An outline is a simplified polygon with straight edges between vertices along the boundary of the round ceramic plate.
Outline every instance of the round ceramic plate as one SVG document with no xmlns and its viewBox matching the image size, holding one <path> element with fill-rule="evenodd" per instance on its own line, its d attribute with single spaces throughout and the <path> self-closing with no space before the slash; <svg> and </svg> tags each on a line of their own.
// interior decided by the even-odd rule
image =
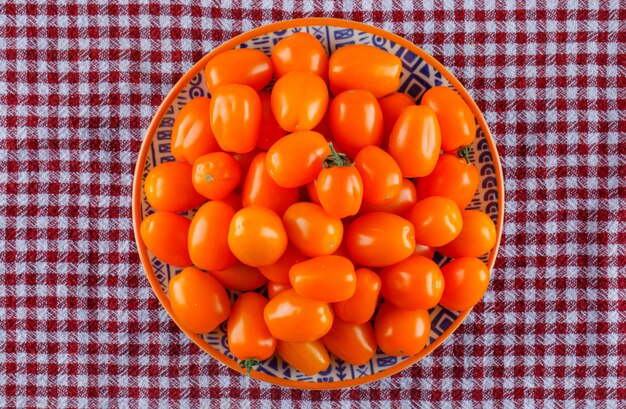
<svg viewBox="0 0 626 409">
<path fill-rule="evenodd" d="M 170 143 L 174 121 L 183 106 L 192 98 L 209 95 L 202 71 L 208 61 L 219 53 L 232 48 L 256 48 L 271 56 L 271 51 L 276 42 L 297 32 L 304 31 L 314 35 L 330 53 L 343 46 L 351 44 L 369 44 L 398 56 L 403 62 L 400 90 L 418 102 L 425 91 L 434 86 L 447 86 L 457 91 L 469 105 L 477 119 L 477 133 L 470 158 L 480 171 L 481 181 L 478 191 L 468 208 L 482 210 L 492 218 L 498 231 L 498 242 L 493 250 L 482 258 L 492 269 L 498 248 L 503 216 L 503 182 L 501 168 L 493 140 L 478 108 L 462 85 L 436 60 L 414 45 L 399 37 L 378 28 L 350 21 L 331 19 L 300 19 L 271 24 L 243 34 L 218 47 L 191 68 L 169 93 L 154 117 L 145 137 L 136 168 L 133 192 L 133 214 L 137 245 L 143 265 L 152 288 L 166 310 L 172 315 L 167 293 L 169 280 L 181 270 L 160 261 L 147 250 L 138 233 L 141 220 L 155 211 L 147 203 L 143 188 L 145 177 L 152 168 L 161 163 L 175 160 L 170 151 Z M 357 366 L 333 357 L 329 369 L 312 376 L 307 376 L 287 364 L 276 354 L 261 364 L 250 376 L 272 383 L 290 387 L 324 389 L 352 386 L 383 378 L 407 367 L 432 351 L 458 327 L 469 311 L 451 311 L 438 306 L 430 311 L 432 326 L 429 343 L 423 351 L 414 356 L 398 357 L 389 356 L 379 351 L 368 364 Z M 225 322 L 211 333 L 199 335 L 183 330 L 199 346 L 218 360 L 239 372 L 244 373 L 228 349 Z M 434 259 L 442 266 L 447 260 L 437 254 Z M 190 211 L 185 215 L 191 218 L 194 212 Z"/>
</svg>

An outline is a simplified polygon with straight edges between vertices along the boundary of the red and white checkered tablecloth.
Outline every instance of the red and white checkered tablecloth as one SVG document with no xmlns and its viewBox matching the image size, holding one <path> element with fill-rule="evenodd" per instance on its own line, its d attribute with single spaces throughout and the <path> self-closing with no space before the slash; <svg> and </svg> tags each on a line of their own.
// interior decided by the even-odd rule
<svg viewBox="0 0 626 409">
<path fill-rule="evenodd" d="M 44 1 L 0 1 L 0 407 L 128 407 L 213 406 L 312 407 L 359 402 L 366 407 L 396 406 L 503 407 L 626 407 L 626 3 L 616 0 L 596 2 L 576 1 L 474 1 L 364 2 L 317 2 L 248 1 L 240 8 L 227 1 L 188 6 L 178 2 L 80 1 L 72 5 Z M 472 94 L 494 133 L 505 171 L 506 215 L 502 244 L 489 292 L 461 327 L 433 354 L 391 378 L 347 390 L 323 391 L 291 390 L 264 384 L 231 371 L 200 350 L 171 321 L 150 289 L 136 253 L 130 216 L 132 172 L 144 133 L 160 101 L 183 73 L 212 48 L 239 33 L 272 21 L 309 16 L 328 16 L 364 21 L 397 33 L 422 47 L 449 68 Z"/>
</svg>

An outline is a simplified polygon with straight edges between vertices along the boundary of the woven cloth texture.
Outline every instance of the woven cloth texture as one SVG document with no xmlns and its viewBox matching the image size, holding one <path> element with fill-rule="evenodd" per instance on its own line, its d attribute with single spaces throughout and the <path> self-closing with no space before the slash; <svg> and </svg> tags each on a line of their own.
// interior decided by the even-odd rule
<svg viewBox="0 0 626 409">
<path fill-rule="evenodd" d="M 367 407 L 585 407 L 617 407 L 626 405 L 626 3 L 618 1 L 508 1 L 330 2 L 244 1 L 242 6 L 226 1 L 187 5 L 174 1 L 90 1 L 66 2 L 0 0 L 0 407 L 333 407 L 340 404 Z M 462 325 L 440 348 L 407 370 L 372 384 L 335 391 L 292 390 L 261 383 L 224 367 L 192 343 L 168 317 L 150 288 L 137 255 L 130 214 L 132 174 L 142 139 L 156 109 L 176 81 L 209 50 L 236 35 L 269 22 L 312 16 L 345 18 L 373 24 L 409 39 L 439 60 L 466 86 L 485 116 L 496 142 L 505 173 L 506 213 L 500 250 L 487 294 Z"/>
</svg>

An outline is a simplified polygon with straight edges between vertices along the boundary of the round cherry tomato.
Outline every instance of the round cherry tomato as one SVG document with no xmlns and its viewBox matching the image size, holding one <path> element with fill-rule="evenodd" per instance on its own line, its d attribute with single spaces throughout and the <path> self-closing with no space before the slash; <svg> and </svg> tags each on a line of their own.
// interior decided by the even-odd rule
<svg viewBox="0 0 626 409">
<path fill-rule="evenodd" d="M 348 259 L 344 257 L 332 255 L 316 257 L 296 264 L 292 266 L 289 272 L 290 282 L 296 292 L 305 297 L 327 302 L 337 302 L 346 300 L 353 296 L 356 289 L 356 276 L 352 262 Z"/>
<path fill-rule="evenodd" d="M 154 167 L 148 174 L 145 180 L 144 187 L 147 201 L 155 210 L 173 212 L 183 212 L 198 207 L 207 200 L 195 191 L 191 182 L 192 168 L 190 165 L 178 162 L 165 162 Z"/>
<path fill-rule="evenodd" d="M 289 207 L 283 216 L 284 225 L 291 244 L 302 254 L 309 257 L 314 257 L 332 254 L 341 245 L 343 233 L 343 226 L 340 219 L 329 216 L 320 205 L 306 202 L 299 202 Z"/>
<path fill-rule="evenodd" d="M 277 42 L 272 51 L 272 59 L 275 76 L 277 79 L 289 72 L 294 71 L 311 71 L 325 80 L 328 74 L 328 56 L 322 44 L 311 34 L 304 32 L 299 32 Z"/>
<path fill-rule="evenodd" d="M 293 289 L 289 289 L 281 292 L 274 297 L 266 306 L 264 312 L 265 321 L 269 329 L 273 336 L 280 340 L 290 342 L 308 342 L 316 340 L 322 337 L 330 330 L 334 319 L 332 309 L 328 303 L 307 298 L 300 295 Z"/>
<path fill-rule="evenodd" d="M 383 352 L 389 355 L 396 356 L 411 356 L 421 351 L 424 347 L 429 339 L 431 326 L 430 317 L 427 310 L 406 310 L 398 308 L 386 301 L 381 306 L 378 311 L 374 325 L 375 337 L 378 345 Z"/>
<path fill-rule="evenodd" d="M 381 147 L 386 150 L 388 146 L 389 137 L 392 129 L 403 110 L 407 107 L 415 105 L 415 103 L 408 95 L 397 92 L 382 98 L 378 100 L 383 117 L 383 121 L 384 125 L 383 130 L 383 140 L 381 143 Z"/>
<path fill-rule="evenodd" d="M 396 214 L 402 217 L 405 217 L 411 209 L 417 202 L 416 192 L 414 184 L 408 179 L 402 179 L 402 184 L 400 190 L 400 192 L 389 200 L 378 204 L 374 204 L 364 201 L 361 206 L 359 213 L 364 214 L 374 212 L 386 212 Z"/>
<path fill-rule="evenodd" d="M 257 143 L 261 125 L 261 103 L 257 92 L 249 86 L 232 84 L 230 85 L 221 85 L 213 92 L 210 106 L 211 112 L 210 123 L 216 139 L 221 149 L 228 152 L 246 153 L 252 151 Z"/>
<path fill-rule="evenodd" d="M 352 297 L 346 300 L 332 304 L 337 318 L 343 321 L 353 323 L 360 324 L 370 320 L 374 314 L 381 288 L 381 280 L 378 274 L 366 268 L 356 269 L 356 288 Z"/>
<path fill-rule="evenodd" d="M 460 212 L 463 222 L 463 226 L 459 235 L 453 241 L 438 249 L 441 254 L 447 257 L 453 258 L 468 257 L 478 257 L 488 252 L 495 246 L 497 234 L 494 223 L 488 215 L 478 210 L 465 210 Z"/>
<path fill-rule="evenodd" d="M 233 265 L 235 261 L 235 257 L 229 248 L 227 240 L 230 222 L 235 212 L 231 206 L 222 201 L 209 201 L 199 208 L 192 220 L 188 234 L 188 242 L 189 254 L 193 263 L 198 267 L 207 270 L 223 270 Z"/>
<path fill-rule="evenodd" d="M 223 270 L 214 270 L 210 272 L 212 276 L 218 280 L 225 288 L 236 291 L 248 291 L 256 289 L 264 285 L 268 281 L 257 268 L 248 266 L 238 261 L 236 261 L 233 265 Z"/>
<path fill-rule="evenodd" d="M 475 194 L 480 182 L 480 176 L 478 171 L 475 166 L 464 159 L 452 154 L 444 154 L 439 156 L 437 163 L 433 171 L 428 175 L 415 180 L 417 196 L 419 200 L 432 196 L 442 196 L 447 197 L 455 201 L 460 209 L 464 209 L 471 201 Z"/>
<path fill-rule="evenodd" d="M 186 103 L 186 104 L 177 115 L 172 128 L 171 150 L 173 155 L 177 160 L 191 164 L 199 157 L 205 154 L 217 151 L 220 149 L 211 128 L 210 119 L 210 106 L 211 100 L 206 97 L 197 97 Z"/>
<path fill-rule="evenodd" d="M 296 264 L 307 260 L 307 257 L 300 254 L 290 243 L 287 248 L 279 260 L 275 263 L 271 265 L 260 267 L 259 270 L 268 280 L 279 283 L 286 284 L 290 284 L 289 273 L 292 266 Z"/>
<path fill-rule="evenodd" d="M 317 192 L 317 179 L 312 180 L 314 181 L 309 182 L 306 186 L 307 193 L 309 200 L 313 203 L 320 204 L 320 201 Z"/>
<path fill-rule="evenodd" d="M 237 193 L 233 192 L 232 192 L 225 198 L 222 201 L 228 204 L 232 207 L 234 211 L 239 211 L 242 207 L 242 202 L 241 195 Z"/>
<path fill-rule="evenodd" d="M 309 131 L 319 124 L 325 114 L 328 103 L 328 90 L 325 81 L 317 75 L 309 71 L 291 71 L 283 76 L 275 83 L 271 95 L 271 103 L 272 111 L 277 121 L 283 129 L 289 132 Z"/>
<path fill-rule="evenodd" d="M 206 65 L 205 72 L 205 77 L 210 94 L 213 94 L 218 86 L 225 84 L 240 84 L 252 87 L 254 90 L 259 91 L 267 85 L 272 78 L 273 70 L 271 61 L 262 51 L 250 48 L 241 48 L 226 51 L 216 56 Z"/>
<path fill-rule="evenodd" d="M 329 109 L 329 122 L 333 136 L 351 158 L 354 158 L 363 147 L 370 145 L 380 145 L 383 133 L 383 121 L 382 112 L 376 98 L 368 91 L 361 89 L 356 89 L 343 92 L 335 97 Z"/>
<path fill-rule="evenodd" d="M 441 132 L 441 149 L 447 152 L 455 151 L 463 147 L 471 145 L 476 135 L 476 127 L 475 118 L 470 109 L 461 96 L 451 89 L 444 86 L 437 86 L 428 90 L 422 97 L 421 104 L 430 107 L 436 114 L 439 124 Z"/>
<path fill-rule="evenodd" d="M 271 93 L 262 90 L 259 95 L 262 111 L 261 126 L 257 143 L 257 148 L 266 151 L 278 140 L 286 134 L 285 130 L 281 128 L 273 114 L 271 107 Z"/>
<path fill-rule="evenodd" d="M 370 91 L 375 97 L 379 98 L 394 92 L 399 88 L 402 65 L 401 59 L 394 55 L 373 46 L 357 44 L 344 46 L 335 51 L 329 59 L 329 83 L 331 91 L 335 95 L 350 89 L 364 89 Z"/>
<path fill-rule="evenodd" d="M 364 266 L 381 267 L 394 264 L 410 256 L 415 250 L 415 235 L 413 225 L 407 220 L 394 214 L 379 212 L 374 212 L 361 216 L 352 222 L 348 231 L 347 240 L 347 246 L 353 260 L 357 263 Z"/>
<path fill-rule="evenodd" d="M 194 162 L 193 169 L 193 186 L 197 192 L 208 199 L 217 200 L 223 199 L 231 193 L 239 183 L 241 178 L 241 170 L 237 161 L 231 156 L 224 152 L 214 152 L 200 157 Z"/>
<path fill-rule="evenodd" d="M 316 132 L 310 131 L 303 131 L 289 134 L 277 141 L 269 150 L 266 157 L 266 166 L 267 170 L 274 181 L 280 186 L 288 188 L 292 188 L 305 185 L 315 179 L 322 168 L 322 163 L 326 157 L 330 154 L 330 149 L 326 141 L 322 135 Z"/>
<path fill-rule="evenodd" d="M 374 331 L 370 322 L 366 322 L 359 324 L 345 322 L 335 318 L 332 326 L 330 330 L 321 340 L 330 352 L 345 362 L 355 365 L 364 365 L 376 354 L 377 346 Z"/>
<path fill-rule="evenodd" d="M 268 293 L 268 297 L 271 301 L 275 296 L 281 292 L 292 288 L 290 284 L 286 284 L 270 281 L 268 281 L 267 286 Z"/>
<path fill-rule="evenodd" d="M 221 323 L 228 318 L 231 310 L 230 300 L 223 286 L 207 273 L 201 271 L 194 267 L 187 267 L 169 280 L 168 289 L 169 297 L 174 316 L 183 327 L 194 333 L 202 334 L 211 332 Z"/>
<path fill-rule="evenodd" d="M 300 371 L 307 376 L 313 375 L 328 368 L 330 364 L 330 357 L 323 343 L 319 340 L 309 342 L 299 343 L 285 342 L 279 340 L 277 347 L 278 353 L 287 363 Z"/>
<path fill-rule="evenodd" d="M 365 146 L 358 154 L 355 158 L 355 165 L 359 172 L 363 180 L 363 200 L 370 203 L 378 204 L 390 201 L 399 194 L 402 187 L 403 180 L 401 170 L 391 155 L 380 148 L 376 146 Z"/>
<path fill-rule="evenodd" d="M 381 269 L 380 273 L 380 278 L 382 282 L 382 295 L 385 300 L 399 308 L 411 310 L 422 309 L 429 309 L 435 307 L 441 298 L 444 290 L 444 279 L 440 269 L 436 263 L 429 259 L 418 255 L 413 255 L 408 258 L 396 264 Z"/>
<path fill-rule="evenodd" d="M 360 208 L 363 197 L 363 184 L 361 176 L 357 168 L 344 154 L 338 154 L 331 143 L 328 144 L 332 152 L 323 163 L 323 167 L 318 176 L 316 182 L 316 190 L 317 198 L 328 215 L 338 218 L 342 218 L 357 214 Z"/>
<path fill-rule="evenodd" d="M 236 358 L 240 360 L 240 367 L 246 369 L 248 373 L 262 361 L 268 359 L 274 354 L 277 344 L 276 338 L 272 336 L 268 329 L 263 317 L 263 311 L 268 302 L 266 298 L 259 294 L 254 292 L 247 292 L 240 295 L 233 305 L 228 321 L 227 328 L 227 337 L 229 350 Z"/>
<path fill-rule="evenodd" d="M 424 106 L 410 106 L 405 109 L 395 123 L 390 135 L 388 151 L 398 164 L 404 177 L 421 177 L 430 174 L 434 169 L 438 159 L 440 151 L 441 140 L 439 126 L 434 111 Z"/>
<path fill-rule="evenodd" d="M 414 254 L 417 255 L 427 258 L 432 260 L 434 256 L 435 251 L 434 248 L 420 244 L 416 244 L 416 246 Z"/>
<path fill-rule="evenodd" d="M 264 206 L 276 212 L 279 216 L 283 215 L 287 208 L 298 201 L 299 193 L 298 188 L 285 188 L 278 185 L 270 176 L 266 168 L 266 159 L 267 153 L 260 151 L 253 160 L 243 185 L 242 192 L 242 202 L 244 207 L 253 206 Z"/>
<path fill-rule="evenodd" d="M 490 275 L 488 267 L 480 260 L 476 258 L 467 257 L 463 257 L 454 260 L 443 266 L 441 270 L 446 283 L 443 295 L 440 301 L 440 305 L 445 308 L 452 310 L 462 311 L 470 308 L 480 301 L 487 289 L 489 283 Z"/>
<path fill-rule="evenodd" d="M 165 263 L 181 267 L 188 266 L 192 264 L 189 254 L 187 243 L 187 237 L 191 221 L 184 217 L 174 213 L 164 212 L 156 212 L 142 220 L 140 227 L 140 235 L 147 248 L 159 259 Z"/>
<path fill-rule="evenodd" d="M 228 235 L 228 245 L 235 256 L 243 263 L 253 267 L 259 267 L 273 264 L 279 260 L 287 246 L 287 235 L 280 217 L 270 209 L 259 206 L 250 206 L 237 211 L 231 220 Z"/>
<path fill-rule="evenodd" d="M 415 239 L 417 243 L 432 247 L 440 247 L 452 241 L 460 234 L 463 224 L 461 213 L 455 202 L 448 198 L 437 196 L 433 196 L 422 200 L 413 207 L 407 217 L 413 225 L 415 229 Z"/>
</svg>

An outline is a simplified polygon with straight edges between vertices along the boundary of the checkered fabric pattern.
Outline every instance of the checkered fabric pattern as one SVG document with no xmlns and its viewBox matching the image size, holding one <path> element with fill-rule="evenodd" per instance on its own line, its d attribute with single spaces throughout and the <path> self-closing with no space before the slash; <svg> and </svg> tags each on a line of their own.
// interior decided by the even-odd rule
<svg viewBox="0 0 626 409">
<path fill-rule="evenodd" d="M 240 7 L 226 1 L 187 6 L 175 1 L 81 1 L 71 4 L 42 0 L 0 0 L 0 407 L 250 407 L 327 407 L 354 402 L 366 407 L 410 406 L 479 407 L 626 407 L 626 4 L 617 0 L 590 1 L 508 1 L 330 2 L 245 1 Z M 323 391 L 292 390 L 264 384 L 231 371 L 193 345 L 169 319 L 149 287 L 136 253 L 130 216 L 132 172 L 145 130 L 163 97 L 190 66 L 218 44 L 242 32 L 273 21 L 310 16 L 325 16 L 365 21 L 396 33 L 421 46 L 451 70 L 473 95 L 494 135 L 505 171 L 506 215 L 502 244 L 489 291 L 460 328 L 432 354 L 405 371 L 381 381 L 347 390 Z"/>
</svg>

